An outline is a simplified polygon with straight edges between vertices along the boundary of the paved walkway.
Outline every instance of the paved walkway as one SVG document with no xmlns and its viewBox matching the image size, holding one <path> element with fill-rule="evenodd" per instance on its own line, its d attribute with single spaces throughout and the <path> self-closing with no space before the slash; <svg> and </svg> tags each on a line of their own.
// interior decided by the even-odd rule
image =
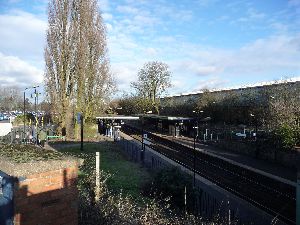
<svg viewBox="0 0 300 225">
<path fill-rule="evenodd" d="M 211 146 L 202 144 L 197 142 L 196 147 L 197 149 L 206 152 L 208 152 L 235 162 L 242 165 L 271 174 L 278 177 L 286 179 L 291 181 L 296 182 L 297 173 L 296 169 L 290 168 L 274 163 L 264 160 L 260 159 L 256 159 L 252 157 L 245 155 L 239 154 L 235 152 L 225 150 Z M 171 136 L 156 134 L 167 138 L 170 140 L 175 141 L 180 143 L 184 142 L 184 144 L 188 145 L 193 146 L 193 138 L 183 137 L 175 138 Z"/>
</svg>

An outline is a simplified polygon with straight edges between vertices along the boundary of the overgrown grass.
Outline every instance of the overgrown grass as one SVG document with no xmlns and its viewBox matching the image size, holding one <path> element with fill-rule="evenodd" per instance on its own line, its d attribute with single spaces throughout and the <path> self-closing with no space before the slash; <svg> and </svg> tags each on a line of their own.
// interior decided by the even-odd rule
<svg viewBox="0 0 300 225">
<path fill-rule="evenodd" d="M 187 212 L 175 210 L 170 204 L 170 197 L 158 196 L 155 194 L 150 198 L 142 196 L 141 191 L 144 185 L 151 186 L 151 174 L 146 169 L 135 163 L 127 161 L 125 156 L 122 155 L 120 147 L 115 142 L 102 140 L 100 143 L 84 143 L 84 151 L 80 151 L 80 146 L 78 143 L 69 147 L 60 144 L 58 149 L 62 154 L 75 156 L 86 159 L 82 167 L 81 165 L 78 183 L 79 195 L 79 225 L 118 224 L 127 224 L 146 225 L 155 224 L 159 225 L 172 224 L 177 225 L 190 224 L 213 225 L 226 224 L 217 214 L 213 221 L 205 221 L 203 218 L 195 216 Z M 95 198 L 96 194 L 95 189 L 95 152 L 99 151 L 101 160 L 100 165 L 102 172 L 99 177 L 100 181 L 100 195 L 97 201 Z M 160 188 L 164 185 L 168 186 L 162 182 L 158 183 L 162 185 L 155 185 Z M 168 181 L 172 186 L 173 180 Z M 176 175 L 176 179 L 179 179 Z"/>
<path fill-rule="evenodd" d="M 80 157 L 85 159 L 84 165 L 80 172 L 80 177 L 88 175 L 94 171 L 95 167 L 95 153 L 100 151 L 100 169 L 107 173 L 112 175 L 107 182 L 109 189 L 116 193 L 120 193 L 121 189 L 123 194 L 128 195 L 135 199 L 139 199 L 142 197 L 140 193 L 143 185 L 148 182 L 151 178 L 151 174 L 144 168 L 142 168 L 137 164 L 126 160 L 124 156 L 120 152 L 120 147 L 114 142 L 104 140 L 98 143 L 85 143 L 83 147 L 84 151 L 80 151 L 80 144 L 73 146 L 69 147 L 61 145 L 58 150 L 66 154 L 70 154 L 74 156 Z"/>
<path fill-rule="evenodd" d="M 16 163 L 24 163 L 40 161 L 55 160 L 59 160 L 64 159 L 64 155 L 58 152 L 42 149 L 38 147 L 32 145 L 8 144 L 0 144 L 0 157 L 3 157 L 8 159 Z"/>
</svg>

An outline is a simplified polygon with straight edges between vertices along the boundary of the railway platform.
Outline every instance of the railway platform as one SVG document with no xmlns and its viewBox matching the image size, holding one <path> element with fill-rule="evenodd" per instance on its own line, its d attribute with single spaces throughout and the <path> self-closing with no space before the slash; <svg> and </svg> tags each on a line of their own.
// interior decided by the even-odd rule
<svg viewBox="0 0 300 225">
<path fill-rule="evenodd" d="M 297 179 L 297 171 L 295 167 L 295 169 L 286 167 L 278 164 L 261 159 L 257 159 L 246 155 L 240 154 L 235 152 L 222 149 L 212 146 L 196 142 L 196 150 L 205 152 L 226 160 L 232 163 L 245 167 L 263 174 L 265 173 L 269 176 L 275 176 L 282 179 L 290 181 L 295 183 Z M 175 137 L 168 135 L 157 133 L 150 132 L 152 133 L 178 143 L 193 147 L 193 143 L 194 139 L 193 138 L 185 137 L 181 136 Z"/>
</svg>

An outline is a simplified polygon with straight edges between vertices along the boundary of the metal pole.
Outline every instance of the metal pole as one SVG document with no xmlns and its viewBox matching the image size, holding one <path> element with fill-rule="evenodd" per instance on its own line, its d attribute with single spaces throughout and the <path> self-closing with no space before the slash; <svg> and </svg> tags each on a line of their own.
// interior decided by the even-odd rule
<svg viewBox="0 0 300 225">
<path fill-rule="evenodd" d="M 185 214 L 187 214 L 187 190 L 185 185 L 184 194 L 184 202 L 185 210 Z"/>
<path fill-rule="evenodd" d="M 143 119 L 142 122 L 142 145 L 141 156 L 141 160 L 143 164 L 144 161 L 144 136 L 143 123 Z"/>
<path fill-rule="evenodd" d="M 196 135 L 194 130 L 194 139 L 193 154 L 194 152 L 193 157 L 193 187 L 195 187 L 195 180 L 196 182 L 195 176 L 195 172 L 196 158 Z"/>
<path fill-rule="evenodd" d="M 84 116 L 80 115 L 81 129 L 81 145 L 80 150 L 83 151 L 83 117 Z"/>
<path fill-rule="evenodd" d="M 25 128 L 26 124 L 25 126 L 26 121 L 25 116 L 25 94 L 26 88 L 24 91 L 24 106 L 23 111 L 24 121 L 24 125 L 23 140 L 25 144 L 25 140 L 26 134 L 25 136 L 26 132 L 26 126 Z"/>
<path fill-rule="evenodd" d="M 256 133 L 255 138 L 255 157 L 258 158 L 259 154 L 258 144 L 257 140 L 258 136 L 257 131 L 258 133 L 258 122 L 256 116 L 255 118 L 255 135 Z"/>
<path fill-rule="evenodd" d="M 297 165 L 298 163 L 297 174 L 297 182 L 296 193 L 297 191 L 296 196 L 296 225 L 300 225 L 300 156 L 298 152 L 298 160 L 296 161 L 298 161 Z"/>
<path fill-rule="evenodd" d="M 34 87 L 35 91 L 34 90 L 35 98 L 35 131 L 36 141 L 36 145 L 38 145 L 38 141 L 37 126 L 37 97 L 36 86 Z"/>
</svg>

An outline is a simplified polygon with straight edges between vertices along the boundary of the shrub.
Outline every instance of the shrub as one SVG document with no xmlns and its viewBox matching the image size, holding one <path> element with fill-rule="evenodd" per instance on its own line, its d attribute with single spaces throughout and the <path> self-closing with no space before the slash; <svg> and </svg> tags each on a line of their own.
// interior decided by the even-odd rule
<svg viewBox="0 0 300 225">
<path fill-rule="evenodd" d="M 300 143 L 300 128 L 296 126 L 292 126 L 287 124 L 283 124 L 276 129 L 274 133 L 274 138 L 277 140 L 274 140 L 278 143 L 279 147 L 281 147 L 285 149 L 291 149 L 297 145 L 299 145 Z"/>
<path fill-rule="evenodd" d="M 192 181 L 192 177 L 185 174 L 175 167 L 170 168 L 166 168 L 161 170 L 156 173 L 153 180 L 150 184 L 146 184 L 143 189 L 143 194 L 150 197 L 153 196 L 160 196 L 160 199 L 164 199 L 170 197 L 170 203 L 173 208 L 178 208 L 182 210 L 185 206 L 184 199 L 185 188 L 186 189 L 187 199 L 187 209 L 192 213 L 194 204 L 193 204 L 195 197 L 196 199 L 197 191 L 193 189 Z"/>
<path fill-rule="evenodd" d="M 30 124 L 29 123 L 31 119 L 31 123 L 34 123 L 35 119 L 34 115 L 31 113 L 26 113 L 25 116 L 25 120 L 26 124 Z M 18 115 L 15 119 L 13 123 L 16 124 L 23 124 L 24 122 L 24 115 Z"/>
</svg>

